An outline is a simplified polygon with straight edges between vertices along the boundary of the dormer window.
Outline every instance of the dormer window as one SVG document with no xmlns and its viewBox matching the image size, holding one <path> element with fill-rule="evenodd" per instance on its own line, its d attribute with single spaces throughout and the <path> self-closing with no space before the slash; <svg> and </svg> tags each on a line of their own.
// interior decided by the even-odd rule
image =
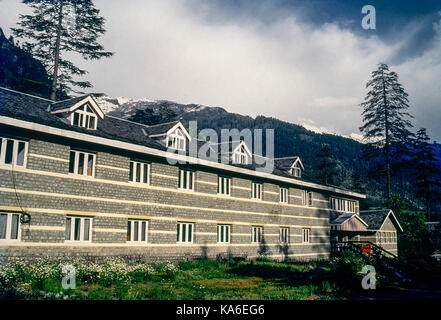
<svg viewBox="0 0 441 320">
<path fill-rule="evenodd" d="M 81 107 L 77 108 L 71 115 L 71 123 L 72 125 L 81 127 L 89 129 L 96 130 L 97 124 L 97 117 L 95 113 L 93 111 L 89 104 L 86 104 Z"/>
<path fill-rule="evenodd" d="M 167 138 L 167 147 L 173 149 L 185 151 L 186 149 L 186 138 L 182 131 L 180 129 L 176 129 L 173 133 L 169 134 Z"/>
<path fill-rule="evenodd" d="M 248 155 L 244 145 L 241 145 L 239 149 L 234 152 L 233 157 L 233 163 L 237 164 L 241 164 L 245 165 L 248 164 Z"/>
<path fill-rule="evenodd" d="M 299 177 L 300 179 L 301 175 L 301 169 L 298 163 L 296 163 L 291 169 L 291 175 L 295 177 Z"/>
</svg>

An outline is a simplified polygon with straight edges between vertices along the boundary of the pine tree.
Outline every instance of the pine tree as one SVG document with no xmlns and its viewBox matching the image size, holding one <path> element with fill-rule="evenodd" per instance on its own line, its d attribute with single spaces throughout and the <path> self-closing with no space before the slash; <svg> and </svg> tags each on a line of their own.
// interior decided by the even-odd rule
<svg viewBox="0 0 441 320">
<path fill-rule="evenodd" d="M 331 148 L 328 144 L 324 144 L 319 151 L 316 156 L 318 161 L 316 168 L 316 178 L 322 182 L 327 185 L 329 184 L 333 184 L 337 173 L 337 163 L 333 156 Z"/>
<path fill-rule="evenodd" d="M 135 114 L 130 117 L 129 120 L 135 122 L 147 125 L 154 125 L 162 122 L 161 118 L 162 117 L 154 113 L 153 109 L 149 108 L 144 108 L 146 109 L 138 109 L 135 113 Z"/>
<path fill-rule="evenodd" d="M 426 132 L 426 128 L 421 128 L 417 133 L 415 147 L 415 167 L 416 179 L 415 183 L 416 195 L 424 201 L 426 210 L 426 216 L 430 222 L 430 209 L 432 201 L 439 199 L 441 196 L 441 169 L 438 163 L 438 160 L 435 155 L 432 144 L 430 144 L 430 139 Z"/>
<path fill-rule="evenodd" d="M 363 117 L 363 126 L 359 129 L 364 135 L 364 137 L 367 142 L 364 149 L 366 157 L 371 157 L 382 158 L 384 165 L 382 165 L 386 179 L 386 197 L 389 199 L 391 195 L 391 162 L 393 158 L 400 160 L 400 157 L 405 153 L 405 149 L 409 146 L 413 135 L 409 129 L 412 125 L 409 119 L 413 117 L 406 111 L 409 107 L 408 95 L 398 81 L 398 74 L 390 70 L 386 64 L 380 64 L 377 70 L 373 71 L 371 80 L 367 81 L 366 88 L 370 89 L 361 105 L 364 109 L 362 113 Z M 401 162 L 397 161 L 397 167 Z"/>
<path fill-rule="evenodd" d="M 103 57 L 110 57 L 114 53 L 105 51 L 102 45 L 97 42 L 98 37 L 104 33 L 104 18 L 99 15 L 99 10 L 95 8 L 92 0 L 23 0 L 23 3 L 28 5 L 34 10 L 32 15 L 20 15 L 19 27 L 11 29 L 14 35 L 26 40 L 23 45 L 35 58 L 42 62 L 51 77 L 52 86 L 51 93 L 51 99 L 56 100 L 58 93 L 64 91 L 75 91 L 72 87 L 87 88 L 92 86 L 89 81 L 75 81 L 73 76 L 84 76 L 88 71 L 78 68 L 61 53 L 77 52 L 85 59 L 99 59 Z"/>
</svg>

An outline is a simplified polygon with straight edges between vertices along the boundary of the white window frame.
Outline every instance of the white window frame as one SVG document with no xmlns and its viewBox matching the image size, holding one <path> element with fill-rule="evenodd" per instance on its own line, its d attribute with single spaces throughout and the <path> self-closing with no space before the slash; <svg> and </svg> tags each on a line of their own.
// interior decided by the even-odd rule
<svg viewBox="0 0 441 320">
<path fill-rule="evenodd" d="M 72 126 L 76 126 L 84 128 L 91 130 L 96 130 L 97 126 L 98 117 L 97 116 L 93 111 L 91 112 L 87 111 L 87 108 L 94 109 L 87 103 L 82 106 L 78 108 L 73 112 L 71 114 L 71 124 Z M 79 124 L 74 124 L 74 117 L 75 113 L 79 115 Z M 94 123 L 93 128 L 90 128 L 90 119 L 94 117 Z"/>
<path fill-rule="evenodd" d="M 232 190 L 231 184 L 232 180 L 231 178 L 222 176 L 218 176 L 218 195 L 232 196 L 231 195 L 231 188 Z M 224 190 L 222 193 L 222 189 Z"/>
<path fill-rule="evenodd" d="M 179 243 L 193 243 L 194 239 L 194 235 L 195 231 L 194 228 L 195 224 L 190 222 L 177 222 L 177 235 L 176 242 Z M 188 226 L 191 226 L 191 238 L 189 241 L 188 236 L 188 230 L 189 230 Z M 182 239 L 183 231 L 185 228 L 185 237 L 184 242 Z"/>
<path fill-rule="evenodd" d="M 69 155 L 69 171 L 70 169 L 70 161 L 71 153 L 75 153 L 74 164 L 74 172 L 69 172 L 69 174 L 77 175 L 81 176 L 90 177 L 92 178 L 95 177 L 96 165 L 96 154 L 94 153 L 87 152 L 76 150 L 71 149 Z M 92 155 L 93 159 L 92 170 L 92 175 L 87 175 L 88 161 L 89 155 Z M 80 154 L 84 154 L 83 172 L 82 174 L 78 173 L 79 165 L 79 160 Z"/>
<path fill-rule="evenodd" d="M 340 198 L 336 197 L 330 197 L 330 208 L 331 210 L 339 212 L 356 213 L 356 207 L 357 201 L 353 200 Z"/>
<path fill-rule="evenodd" d="M 194 185 L 195 187 L 195 175 L 196 177 L 195 171 L 182 169 L 179 169 L 178 186 L 179 189 L 193 191 L 195 190 Z M 186 175 L 186 183 L 184 186 L 184 175 Z M 189 182 L 190 180 L 190 175 L 191 177 L 191 186 Z"/>
<path fill-rule="evenodd" d="M 279 242 L 283 244 L 288 244 L 289 242 L 289 227 L 280 227 L 279 232 Z"/>
<path fill-rule="evenodd" d="M 70 232 L 70 239 L 65 239 L 65 242 L 75 242 L 73 243 L 83 242 L 87 243 L 92 242 L 92 235 L 93 217 L 77 216 L 75 216 L 67 215 L 65 220 L 66 222 L 66 229 L 67 227 L 67 219 L 69 218 L 71 219 Z M 79 240 L 75 240 L 74 237 L 75 220 L 76 220 L 79 219 L 80 221 L 80 235 Z M 89 221 L 90 219 L 89 228 L 89 238 L 88 240 L 84 240 L 84 221 L 88 219 Z"/>
<path fill-rule="evenodd" d="M 251 243 L 262 243 L 263 237 L 263 227 L 261 226 L 252 226 L 251 229 Z"/>
<path fill-rule="evenodd" d="M 257 200 L 262 200 L 263 198 L 263 184 L 261 183 L 256 182 L 252 182 L 251 194 L 251 198 Z"/>
<path fill-rule="evenodd" d="M 0 239 L 0 242 L 5 241 L 17 241 L 17 242 L 21 241 L 21 228 L 20 217 L 20 213 L 14 212 L 0 212 L 1 215 L 5 215 L 7 216 L 6 221 L 6 232 L 5 237 L 4 239 Z M 17 227 L 18 228 L 17 233 L 17 239 L 11 239 L 12 218 L 13 214 L 18 216 L 18 220 Z"/>
<path fill-rule="evenodd" d="M 12 167 L 17 167 L 26 168 L 27 163 L 28 147 L 28 141 L 17 139 L 10 138 L 0 137 L 1 142 L 0 155 L 0 165 L 4 165 Z M 13 143 L 12 157 L 11 161 L 12 160 L 10 164 L 6 164 L 5 162 L 6 156 L 6 151 L 7 141 L 12 141 Z M 24 155 L 23 162 L 22 166 L 17 164 L 18 156 L 18 149 L 19 143 L 24 143 Z"/>
<path fill-rule="evenodd" d="M 148 243 L 149 220 L 128 219 L 128 226 L 130 223 L 130 240 L 128 234 L 127 235 L 126 242 L 133 243 Z M 135 223 L 138 223 L 138 229 L 137 240 L 135 240 Z M 142 240 L 142 229 L 143 223 L 145 226 L 145 240 Z M 128 233 L 129 229 L 127 232 Z"/>
<path fill-rule="evenodd" d="M 129 182 L 135 183 L 142 184 L 150 185 L 150 179 L 151 165 L 150 163 L 131 160 L 129 165 L 132 170 L 132 176 L 130 179 L 130 168 L 129 170 Z M 137 179 L 137 166 L 139 163 L 140 173 L 140 182 L 136 181 Z M 144 174 L 147 167 L 147 181 L 144 181 Z"/>
<path fill-rule="evenodd" d="M 306 190 L 302 190 L 301 192 L 301 196 L 302 204 L 303 206 L 307 206 L 308 200 L 308 192 Z"/>
<path fill-rule="evenodd" d="M 279 202 L 282 203 L 287 204 L 289 201 L 289 189 L 285 187 L 279 187 Z"/>
<path fill-rule="evenodd" d="M 242 145 L 238 150 L 233 153 L 233 163 L 236 164 L 241 164 L 246 165 L 249 163 L 248 159 L 249 157 L 247 153 L 244 145 Z"/>
<path fill-rule="evenodd" d="M 311 229 L 309 228 L 302 228 L 302 243 L 306 243 L 307 244 L 311 243 Z"/>
<path fill-rule="evenodd" d="M 218 224 L 217 227 L 217 243 L 230 243 L 231 235 L 231 225 L 225 224 Z M 223 230 L 223 234 L 222 232 Z"/>
<path fill-rule="evenodd" d="M 172 149 L 184 151 L 186 150 L 186 138 L 184 134 L 181 130 L 182 129 L 177 128 L 177 129 L 168 135 L 166 140 L 167 142 L 167 147 Z"/>
<path fill-rule="evenodd" d="M 291 174 L 292 176 L 301 178 L 301 168 L 297 165 L 299 164 L 295 164 L 291 169 Z"/>
</svg>

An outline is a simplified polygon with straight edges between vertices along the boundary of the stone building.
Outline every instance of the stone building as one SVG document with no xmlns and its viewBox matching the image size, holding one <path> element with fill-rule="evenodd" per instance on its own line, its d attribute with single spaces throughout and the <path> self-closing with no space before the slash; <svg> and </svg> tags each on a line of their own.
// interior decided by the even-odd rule
<svg viewBox="0 0 441 320">
<path fill-rule="evenodd" d="M 82 256 L 97 260 L 114 256 L 146 261 L 175 260 L 222 255 L 256 257 L 262 254 L 272 258 L 309 259 L 327 258 L 330 253 L 331 213 L 359 215 L 359 202 L 365 195 L 350 191 L 305 181 L 301 176 L 303 165 L 299 157 L 271 159 L 274 169 L 271 173 L 259 171 L 255 163 L 256 157 L 244 141 L 228 141 L 228 164 L 218 156 L 217 160 L 194 157 L 189 152 L 192 146 L 218 152 L 215 144 L 208 145 L 191 137 L 180 122 L 148 126 L 105 115 L 92 96 L 84 96 L 56 103 L 48 100 L 6 89 L 0 88 L 0 262 L 12 261 L 18 258 L 33 259 L 40 257 L 56 258 Z M 337 202 L 345 204 L 338 208 L 331 206 Z"/>
</svg>

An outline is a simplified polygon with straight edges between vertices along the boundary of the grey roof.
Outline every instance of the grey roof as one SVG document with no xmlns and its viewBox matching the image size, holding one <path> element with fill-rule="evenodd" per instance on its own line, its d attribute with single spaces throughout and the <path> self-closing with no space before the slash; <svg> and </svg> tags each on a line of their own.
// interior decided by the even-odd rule
<svg viewBox="0 0 441 320">
<path fill-rule="evenodd" d="M 74 105 L 84 99 L 88 97 L 88 95 L 84 95 L 70 99 L 65 100 L 57 102 L 51 103 L 50 108 L 51 111 L 55 111 L 64 109 L 72 107 Z"/>
<path fill-rule="evenodd" d="M 297 156 L 292 156 L 294 157 L 275 158 L 274 161 L 275 165 L 280 168 L 285 170 L 290 169 L 293 164 L 299 157 Z"/>
<path fill-rule="evenodd" d="M 172 121 L 172 122 L 157 124 L 158 125 L 153 125 L 147 126 L 147 131 L 149 135 L 159 135 L 167 133 L 170 129 L 174 127 L 180 121 Z"/>
<path fill-rule="evenodd" d="M 389 209 L 384 209 L 380 210 L 376 210 L 360 211 L 360 216 L 368 225 L 368 229 L 375 230 L 379 230 L 383 224 L 387 216 L 391 210 Z"/>
<path fill-rule="evenodd" d="M 37 97 L 16 92 L 8 89 L 0 88 L 0 115 L 10 117 L 17 119 L 36 123 L 46 125 L 57 128 L 74 131 L 120 141 L 127 142 L 163 150 L 167 149 L 153 139 L 148 137 L 143 133 L 144 125 L 108 116 L 104 116 L 97 124 L 97 130 L 89 130 L 84 128 L 73 126 L 66 122 L 62 118 L 48 112 L 48 108 L 52 101 Z"/>
<path fill-rule="evenodd" d="M 356 213 L 348 214 L 344 213 L 346 214 L 341 214 L 336 217 L 336 218 L 331 221 L 331 224 L 340 225 L 344 223 L 348 220 L 352 218 L 355 214 Z"/>
</svg>

